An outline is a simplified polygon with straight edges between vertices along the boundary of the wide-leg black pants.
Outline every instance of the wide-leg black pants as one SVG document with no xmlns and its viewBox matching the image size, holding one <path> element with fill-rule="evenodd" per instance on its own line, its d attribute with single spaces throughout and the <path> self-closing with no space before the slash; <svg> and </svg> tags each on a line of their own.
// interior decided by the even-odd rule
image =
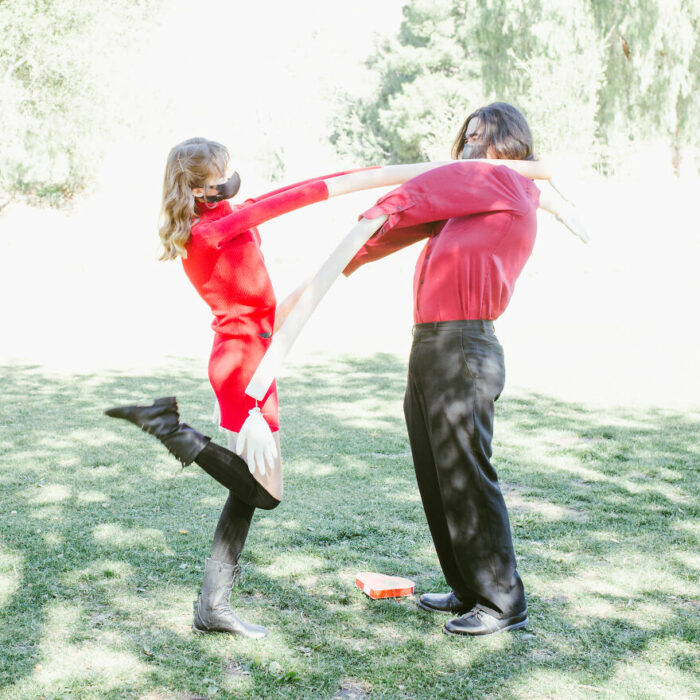
<svg viewBox="0 0 700 700">
<path fill-rule="evenodd" d="M 410 359 L 404 409 L 418 485 L 430 530 L 446 581 L 462 600 L 478 602 L 502 616 L 522 611 L 526 606 L 523 585 L 517 571 L 507 510 L 491 460 L 494 413 L 494 404 L 503 389 L 505 377 L 503 353 L 490 321 L 450 321 L 415 325 Z"/>
</svg>

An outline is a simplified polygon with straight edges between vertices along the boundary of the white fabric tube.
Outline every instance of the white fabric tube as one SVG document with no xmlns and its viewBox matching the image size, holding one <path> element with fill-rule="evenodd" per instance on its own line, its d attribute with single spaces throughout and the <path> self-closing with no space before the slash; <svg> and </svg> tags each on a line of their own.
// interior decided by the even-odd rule
<svg viewBox="0 0 700 700">
<path fill-rule="evenodd" d="M 279 330 L 274 335 L 271 343 L 246 389 L 246 393 L 261 402 L 276 375 L 283 361 L 297 337 L 320 301 L 334 282 L 357 252 L 384 223 L 388 217 L 383 215 L 373 219 L 362 219 L 356 224 L 324 263 L 298 301 Z"/>
<path fill-rule="evenodd" d="M 432 162 L 386 166 L 370 170 L 365 170 L 335 177 L 325 180 L 328 190 L 329 198 L 347 193 L 386 186 L 399 185 L 427 171 L 456 162 L 452 161 Z M 504 160 L 483 159 L 479 161 L 510 167 L 526 177 L 547 180 L 551 178 L 551 171 L 548 165 L 540 161 Z"/>
<path fill-rule="evenodd" d="M 280 329 L 274 335 L 271 344 L 246 389 L 246 393 L 260 402 L 277 374 L 281 365 L 299 334 L 320 301 L 333 283 L 357 252 L 381 226 L 386 220 L 386 215 L 372 220 L 362 219 L 352 229 L 320 269 L 291 312 Z M 427 171 L 450 164 L 456 161 L 445 161 L 385 166 L 325 179 L 329 198 L 351 192 L 387 186 L 399 185 Z M 530 179 L 551 179 L 551 169 L 542 161 L 504 160 L 493 160 L 483 159 L 483 162 L 508 166 Z"/>
</svg>

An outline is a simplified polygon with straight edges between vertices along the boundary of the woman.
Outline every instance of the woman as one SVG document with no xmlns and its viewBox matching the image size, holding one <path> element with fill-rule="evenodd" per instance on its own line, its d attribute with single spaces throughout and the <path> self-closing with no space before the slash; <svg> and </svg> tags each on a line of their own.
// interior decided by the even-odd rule
<svg viewBox="0 0 700 700">
<path fill-rule="evenodd" d="M 380 258 L 421 239 L 428 239 L 416 265 L 414 281 L 414 326 L 404 410 L 417 480 L 429 527 L 450 593 L 421 595 L 420 608 L 459 615 L 445 624 L 445 631 L 452 634 L 481 635 L 524 627 L 528 621 L 524 588 L 517 569 L 506 507 L 491 460 L 494 406 L 504 386 L 503 351 L 494 333 L 493 321 L 503 313 L 512 295 L 514 284 L 533 249 L 540 192 L 531 180 L 504 166 L 471 161 L 476 158 L 534 160 L 532 138 L 525 117 L 511 105 L 495 102 L 472 113 L 463 124 L 453 146 L 453 157 L 461 160 L 419 176 L 389 193 L 362 216 L 369 219 L 388 214 L 388 221 L 357 254 L 344 272 L 347 276 L 363 264 Z"/>
<path fill-rule="evenodd" d="M 232 450 L 218 445 L 180 421 L 175 397 L 159 399 L 149 406 L 123 406 L 106 411 L 108 416 L 126 419 L 159 439 L 185 466 L 195 462 L 230 491 L 215 531 L 211 555 L 205 562 L 204 580 L 194 616 L 193 629 L 197 632 L 221 631 L 256 639 L 269 634 L 266 628 L 240 620 L 229 607 L 229 596 L 240 571 L 239 561 L 255 508 L 272 509 L 281 503 L 282 487 L 277 393 L 274 381 L 260 403 L 246 394 L 244 389 L 268 346 L 274 329 L 276 301 L 260 248 L 260 238 L 255 225 L 277 214 L 245 204 L 232 208 L 227 200 L 237 193 L 241 181 L 237 173 L 226 179 L 230 154 L 222 144 L 196 137 L 172 148 L 165 169 L 160 236 L 164 249 L 161 260 L 181 259 L 186 275 L 213 312 L 215 337 L 209 363 L 209 377 L 219 405 L 221 426 L 228 431 L 229 448 L 235 447 L 243 427 L 245 444 L 238 445 L 238 453 L 247 446 L 247 462 Z M 288 311 L 293 301 L 284 303 Z"/>
</svg>

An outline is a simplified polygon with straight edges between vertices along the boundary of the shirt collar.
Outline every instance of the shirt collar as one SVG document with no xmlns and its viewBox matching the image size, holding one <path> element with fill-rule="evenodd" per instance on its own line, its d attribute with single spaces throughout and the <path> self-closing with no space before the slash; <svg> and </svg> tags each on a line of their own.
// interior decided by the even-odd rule
<svg viewBox="0 0 700 700">
<path fill-rule="evenodd" d="M 215 203 L 210 202 L 206 203 L 195 200 L 195 214 L 201 219 L 214 220 L 230 214 L 232 210 L 230 204 L 226 199 Z"/>
</svg>

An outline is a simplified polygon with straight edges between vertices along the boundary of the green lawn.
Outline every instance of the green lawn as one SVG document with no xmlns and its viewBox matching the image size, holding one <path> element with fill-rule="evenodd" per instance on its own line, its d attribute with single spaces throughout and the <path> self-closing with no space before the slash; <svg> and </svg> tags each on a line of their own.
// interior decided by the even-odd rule
<svg viewBox="0 0 700 700">
<path fill-rule="evenodd" d="M 125 423 L 102 418 L 103 407 L 177 393 L 184 419 L 210 434 L 211 395 L 202 363 L 181 359 L 153 377 L 118 372 L 76 377 L 46 375 L 39 367 L 1 366 L 0 443 L 2 449 L 0 534 L 0 697 L 7 698 L 504 698 L 687 698 L 700 696 L 698 673 L 700 654 L 698 455 L 700 415 L 637 409 L 594 409 L 541 395 L 505 392 L 498 405 L 494 454 L 510 512 L 520 570 L 528 592 L 531 626 L 526 631 L 473 640 L 448 637 L 440 629 L 445 619 L 418 610 L 411 599 L 372 601 L 354 587 L 354 573 L 369 569 L 413 578 L 418 592 L 445 589 L 415 486 L 401 410 L 406 362 L 389 354 L 367 359 L 341 358 L 293 368 L 280 381 L 286 499 L 276 511 L 257 513 L 243 558 L 244 574 L 232 604 L 244 617 L 274 629 L 263 642 L 191 634 L 191 613 L 225 492 L 195 465 L 183 470 L 158 442 Z"/>
</svg>

